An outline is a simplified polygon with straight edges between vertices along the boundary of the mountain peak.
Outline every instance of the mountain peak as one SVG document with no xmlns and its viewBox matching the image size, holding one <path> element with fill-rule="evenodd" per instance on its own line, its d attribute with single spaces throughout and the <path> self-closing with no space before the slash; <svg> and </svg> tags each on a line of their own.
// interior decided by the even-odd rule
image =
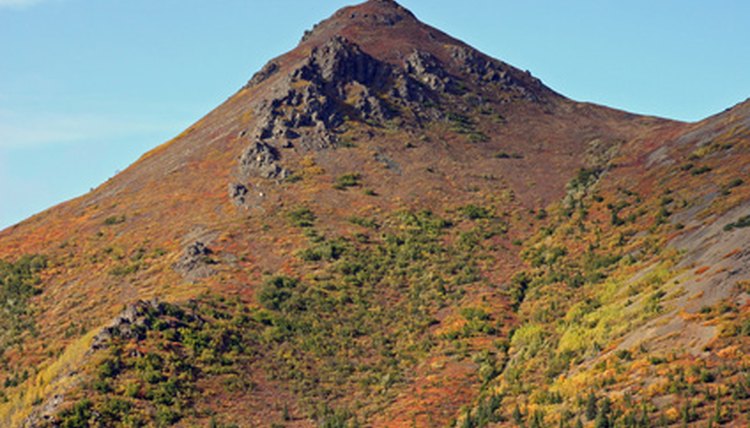
<svg viewBox="0 0 750 428">
<path fill-rule="evenodd" d="M 413 13 L 396 2 L 391 0 L 370 0 L 360 4 L 342 8 L 333 15 L 334 19 L 343 19 L 378 25 L 392 26 L 403 21 L 419 22 Z"/>
<path fill-rule="evenodd" d="M 342 140 L 341 135 L 355 123 L 368 127 L 370 133 L 396 124 L 403 129 L 419 130 L 426 126 L 463 117 L 481 105 L 487 110 L 493 105 L 500 110 L 516 109 L 522 111 L 528 107 L 535 111 L 550 110 L 562 98 L 546 87 L 536 78 L 501 61 L 494 59 L 416 19 L 412 13 L 392 0 L 371 0 L 362 4 L 341 9 L 306 32 L 299 46 L 290 52 L 270 62 L 253 76 L 246 87 L 253 95 L 253 116 L 258 119 L 245 132 L 251 140 L 240 160 L 239 181 L 230 185 L 230 195 L 239 206 L 247 206 L 251 199 L 245 181 L 255 177 L 277 180 L 292 173 L 288 161 L 290 149 L 303 152 L 335 148 Z M 485 140 L 486 136 L 480 132 L 472 132 L 472 139 Z M 267 195 L 267 190 L 253 193 Z"/>
<path fill-rule="evenodd" d="M 525 88 L 527 94 L 533 92 L 536 99 L 554 93 L 529 74 L 488 56 L 468 45 L 422 22 L 410 11 L 393 0 L 370 0 L 360 4 L 342 8 L 304 33 L 299 47 L 287 55 L 296 61 L 328 44 L 333 39 L 343 39 L 373 58 L 407 72 L 422 72 L 431 71 L 433 75 L 421 77 L 430 81 L 429 86 L 439 85 L 444 88 L 450 86 L 437 82 L 451 76 L 460 80 L 469 77 L 490 82 L 510 80 Z"/>
<path fill-rule="evenodd" d="M 413 13 L 395 1 L 391 0 L 369 0 L 359 4 L 343 8 L 340 11 L 360 11 L 364 13 L 394 13 L 402 14 L 409 17 L 414 17 Z"/>
<path fill-rule="evenodd" d="M 243 88 L 195 124 L 97 188 L 0 233 L 0 325 L 10 327 L 0 334 L 0 426 L 234 425 L 259 426 L 282 420 L 289 426 L 498 426 L 517 418 L 542 427 L 591 418 L 589 407 L 610 408 L 595 415 L 611 427 L 631 424 L 636 410 L 641 427 L 679 416 L 682 404 L 692 423 L 750 407 L 742 377 L 750 342 L 746 340 L 748 287 L 750 187 L 743 181 L 750 169 L 750 103 L 701 123 L 687 124 L 630 114 L 560 97 L 528 73 L 492 58 L 422 22 L 393 0 L 372 0 L 340 10 L 316 26 L 295 49 L 270 61 Z M 681 395 L 694 381 L 671 383 L 684 375 L 697 381 L 690 397 Z"/>
<path fill-rule="evenodd" d="M 410 30 L 413 36 L 423 24 L 411 12 L 394 1 L 388 0 L 370 0 L 362 4 L 341 8 L 330 17 L 315 25 L 312 30 L 306 31 L 302 39 L 302 43 L 309 42 L 315 43 L 329 38 L 334 34 L 346 36 L 358 43 L 368 41 L 373 34 L 379 34 L 385 29 L 391 32 L 398 26 L 401 31 Z"/>
</svg>

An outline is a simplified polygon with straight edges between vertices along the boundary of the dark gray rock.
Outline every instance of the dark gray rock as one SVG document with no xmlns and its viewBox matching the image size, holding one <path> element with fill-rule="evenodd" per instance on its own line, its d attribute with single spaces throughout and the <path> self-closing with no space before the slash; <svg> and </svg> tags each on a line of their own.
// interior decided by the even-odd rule
<svg viewBox="0 0 750 428">
<path fill-rule="evenodd" d="M 279 68 L 278 64 L 274 62 L 269 62 L 260 70 L 253 75 L 246 85 L 247 88 L 252 87 L 257 85 L 266 80 L 274 74 L 278 72 Z"/>
<path fill-rule="evenodd" d="M 445 70 L 439 60 L 429 53 L 420 51 L 415 51 L 405 59 L 405 68 L 406 72 L 414 76 L 432 90 L 442 92 L 448 92 L 454 86 L 451 78 Z"/>
<path fill-rule="evenodd" d="M 114 338 L 136 339 L 139 340 L 145 338 L 145 329 L 153 316 L 157 316 L 163 314 L 163 308 L 156 299 L 149 301 L 145 301 L 141 300 L 129 305 L 116 317 L 94 337 L 91 349 L 96 350 L 105 348 L 110 341 Z"/>
<path fill-rule="evenodd" d="M 192 282 L 214 275 L 216 262 L 211 256 L 214 252 L 201 241 L 196 241 L 185 247 L 183 254 L 176 264 L 173 265 L 173 269 L 187 280 Z"/>
<path fill-rule="evenodd" d="M 255 142 L 244 151 L 240 157 L 240 172 L 246 177 L 260 177 L 268 179 L 275 178 L 283 179 L 290 175 L 290 171 L 284 168 L 279 165 L 279 155 L 277 150 L 269 144 L 262 142 Z"/>
<path fill-rule="evenodd" d="M 355 99 L 354 106 L 364 120 L 371 122 L 381 123 L 395 116 L 394 111 L 381 99 L 371 93 L 366 87 Z"/>
<path fill-rule="evenodd" d="M 240 206 L 244 205 L 246 201 L 246 198 L 248 194 L 248 189 L 245 185 L 237 183 L 231 183 L 229 186 L 229 194 L 230 198 L 235 205 Z"/>
<path fill-rule="evenodd" d="M 325 82 L 340 87 L 343 83 L 358 82 L 368 87 L 376 89 L 382 88 L 391 72 L 391 67 L 384 63 L 363 52 L 358 45 L 352 43 L 343 37 L 335 36 L 319 48 L 315 50 L 311 56 L 310 66 L 316 69 L 314 73 Z"/>
<path fill-rule="evenodd" d="M 240 171 L 243 177 L 284 178 L 290 173 L 279 165 L 279 155 L 273 147 L 289 148 L 293 146 L 302 150 L 321 150 L 336 146 L 339 129 L 346 117 L 361 120 L 371 125 L 382 126 L 406 109 L 419 118 L 434 118 L 427 104 L 436 105 L 437 97 L 431 92 L 446 91 L 450 84 L 450 77 L 443 71 L 440 63 L 431 55 L 417 52 L 408 58 L 404 70 L 370 56 L 357 45 L 340 36 L 334 36 L 320 46 L 313 48 L 309 56 L 287 75 L 286 80 L 275 88 L 274 96 L 256 106 L 257 124 L 252 136 L 257 141 L 241 154 Z"/>
<path fill-rule="evenodd" d="M 472 48 L 465 46 L 453 46 L 451 55 L 456 64 L 467 74 L 472 77 L 480 84 L 490 83 L 500 86 L 502 90 L 509 94 L 511 99 L 525 99 L 530 101 L 539 102 L 543 101 L 543 86 L 539 80 L 526 73 L 512 72 L 508 65 L 497 60 L 488 57 Z"/>
</svg>

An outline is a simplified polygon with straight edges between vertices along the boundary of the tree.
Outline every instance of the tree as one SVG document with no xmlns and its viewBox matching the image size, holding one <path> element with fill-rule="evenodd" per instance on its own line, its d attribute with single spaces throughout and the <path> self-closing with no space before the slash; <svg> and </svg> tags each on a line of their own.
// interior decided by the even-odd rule
<svg viewBox="0 0 750 428">
<path fill-rule="evenodd" d="M 602 401 L 597 413 L 595 425 L 596 428 L 612 428 L 612 423 L 610 420 L 611 406 L 611 402 L 609 398 L 605 397 Z"/>
<path fill-rule="evenodd" d="M 591 391 L 587 399 L 585 415 L 588 420 L 594 420 L 596 417 L 598 412 L 597 399 L 594 393 Z"/>
<path fill-rule="evenodd" d="M 596 418 L 595 424 L 595 428 L 611 428 L 611 424 L 608 416 L 603 414 L 604 413 L 599 413 Z"/>
</svg>

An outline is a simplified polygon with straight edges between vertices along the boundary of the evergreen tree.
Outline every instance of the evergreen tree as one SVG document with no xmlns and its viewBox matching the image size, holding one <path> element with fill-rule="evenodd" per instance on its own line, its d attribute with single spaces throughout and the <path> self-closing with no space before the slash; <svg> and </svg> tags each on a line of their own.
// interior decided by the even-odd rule
<svg viewBox="0 0 750 428">
<path fill-rule="evenodd" d="M 591 391 L 587 399 L 585 415 L 588 420 L 593 420 L 596 418 L 598 411 L 597 400 L 595 394 Z"/>
<path fill-rule="evenodd" d="M 544 422 L 544 414 L 541 410 L 537 410 L 533 413 L 530 425 L 531 428 L 543 428 L 546 426 Z"/>
</svg>

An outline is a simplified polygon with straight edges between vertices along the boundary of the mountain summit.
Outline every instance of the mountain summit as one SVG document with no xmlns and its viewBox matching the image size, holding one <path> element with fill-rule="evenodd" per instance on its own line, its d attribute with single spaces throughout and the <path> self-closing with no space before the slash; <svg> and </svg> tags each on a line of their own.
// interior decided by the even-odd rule
<svg viewBox="0 0 750 428">
<path fill-rule="evenodd" d="M 744 370 L 750 350 L 749 294 L 750 188 L 745 182 L 750 166 L 750 115 L 746 103 L 694 124 L 647 117 L 568 99 L 526 72 L 491 57 L 421 22 L 410 12 L 391 0 L 372 0 L 340 10 L 305 33 L 298 47 L 268 62 L 237 93 L 175 138 L 143 155 L 136 163 L 86 195 L 56 206 L 0 233 L 1 355 L 0 420 L 8 427 L 169 426 L 471 426 L 703 426 L 707 424 L 743 424 L 750 404 L 750 383 Z"/>
</svg>

